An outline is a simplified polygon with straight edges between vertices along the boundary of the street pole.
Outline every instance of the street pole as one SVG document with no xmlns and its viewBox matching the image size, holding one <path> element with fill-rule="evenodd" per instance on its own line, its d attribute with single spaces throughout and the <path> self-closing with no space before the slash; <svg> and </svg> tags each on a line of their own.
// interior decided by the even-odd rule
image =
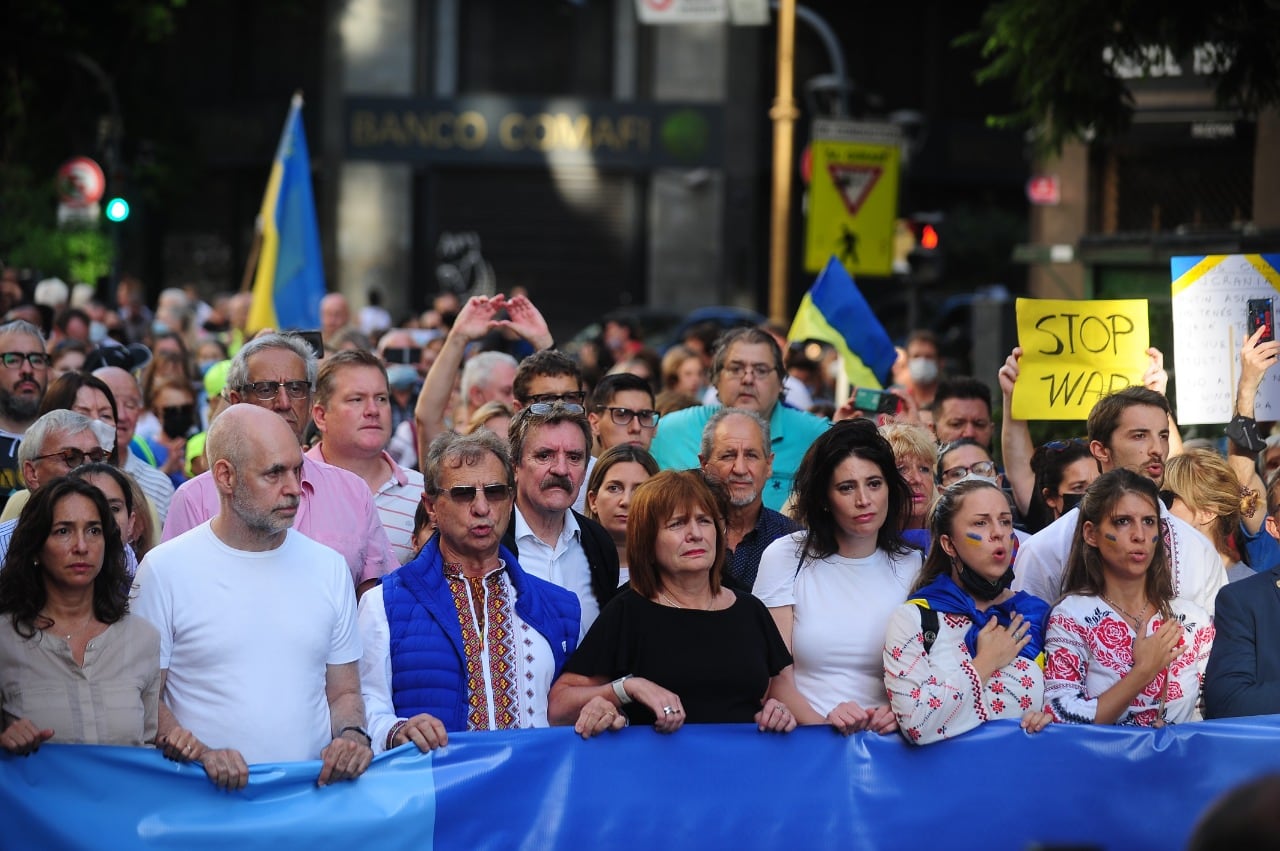
<svg viewBox="0 0 1280 851">
<path fill-rule="evenodd" d="M 798 115 L 794 94 L 794 53 L 796 0 L 779 0 L 777 17 L 777 86 L 775 99 L 769 114 L 774 124 L 774 147 L 770 250 L 770 283 L 769 316 L 772 321 L 785 325 L 789 324 L 788 309 L 789 230 L 793 165 L 794 123 Z"/>
</svg>

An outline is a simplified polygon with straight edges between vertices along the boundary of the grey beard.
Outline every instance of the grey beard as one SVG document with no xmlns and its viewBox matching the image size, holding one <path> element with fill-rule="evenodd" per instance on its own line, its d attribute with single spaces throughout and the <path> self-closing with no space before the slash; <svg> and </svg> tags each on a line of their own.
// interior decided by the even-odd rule
<svg viewBox="0 0 1280 851">
<path fill-rule="evenodd" d="M 731 496 L 729 502 L 732 507 L 739 508 L 748 506 L 755 502 L 759 495 L 759 492 L 753 490 L 748 496 L 735 498 Z"/>
<path fill-rule="evenodd" d="M 8 419 L 21 422 L 34 420 L 41 404 L 41 398 L 30 399 L 14 395 L 6 390 L 0 390 L 0 414 Z"/>
</svg>

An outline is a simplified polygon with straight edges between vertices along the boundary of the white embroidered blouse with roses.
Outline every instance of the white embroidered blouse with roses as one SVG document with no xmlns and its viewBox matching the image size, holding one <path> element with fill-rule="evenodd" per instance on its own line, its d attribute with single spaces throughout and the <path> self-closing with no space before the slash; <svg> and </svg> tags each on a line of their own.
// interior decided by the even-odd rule
<svg viewBox="0 0 1280 851">
<path fill-rule="evenodd" d="M 1065 597 L 1052 611 L 1046 631 L 1045 706 L 1060 722 L 1094 723 L 1098 698 L 1133 668 L 1132 644 L 1137 635 L 1128 622 L 1101 597 L 1076 595 Z M 1165 720 L 1174 723 L 1201 719 L 1200 699 L 1205 670 L 1215 633 L 1210 616 L 1198 604 L 1176 597 L 1170 607 L 1183 626 L 1183 652 L 1142 690 L 1116 722 L 1123 725 L 1152 726 L 1158 720 L 1161 691 L 1167 675 L 1169 680 L 1165 706 Z M 1158 613 L 1147 620 L 1144 634 L 1151 635 L 1163 622 Z"/>
<path fill-rule="evenodd" d="M 1000 718 L 1019 718 L 1028 710 L 1041 710 L 1044 702 L 1044 678 L 1037 662 L 1020 656 L 982 682 L 973 665 L 964 637 L 973 623 L 967 616 L 939 613 L 938 635 L 929 652 L 924 651 L 920 607 L 910 603 L 898 607 L 890 619 L 884 650 L 885 687 L 903 735 L 912 743 L 925 744 L 957 736 L 989 720 Z"/>
</svg>

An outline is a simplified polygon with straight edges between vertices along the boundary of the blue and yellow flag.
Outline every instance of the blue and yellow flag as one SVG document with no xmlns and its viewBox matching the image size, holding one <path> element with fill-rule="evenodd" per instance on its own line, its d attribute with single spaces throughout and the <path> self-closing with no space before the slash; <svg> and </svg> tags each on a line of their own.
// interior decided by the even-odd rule
<svg viewBox="0 0 1280 851">
<path fill-rule="evenodd" d="M 841 263 L 833 256 L 804 297 L 797 311 L 788 336 L 789 341 L 818 340 L 832 344 L 842 356 L 848 380 L 856 387 L 881 389 L 887 381 L 896 358 L 896 351 L 887 333 L 864 299 L 855 283 Z"/>
<path fill-rule="evenodd" d="M 295 94 L 276 153 L 259 216 L 261 246 L 252 289 L 253 299 L 248 320 L 248 331 L 252 333 L 263 328 L 286 329 L 310 329 L 319 327 L 319 303 L 326 290 L 310 171 L 310 162 L 301 113 L 303 102 L 301 94 Z"/>
</svg>

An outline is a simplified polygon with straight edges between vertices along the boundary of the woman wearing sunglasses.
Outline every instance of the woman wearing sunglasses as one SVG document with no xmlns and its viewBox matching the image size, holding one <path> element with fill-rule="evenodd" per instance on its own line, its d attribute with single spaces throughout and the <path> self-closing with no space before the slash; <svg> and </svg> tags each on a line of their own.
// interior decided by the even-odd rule
<svg viewBox="0 0 1280 851">
<path fill-rule="evenodd" d="M 1034 478 L 1028 506 L 1024 516 L 1026 532 L 1034 534 L 1050 524 L 1076 505 L 1087 488 L 1100 474 L 1100 465 L 1092 453 L 1087 442 L 1079 439 L 1049 441 L 1037 448 L 1031 458 L 1031 468 Z"/>
<path fill-rule="evenodd" d="M 551 684 L 578 643 L 580 606 L 573 593 L 523 572 L 514 555 L 500 544 L 511 517 L 514 475 L 506 443 L 486 429 L 464 436 L 446 433 L 432 442 L 425 464 L 425 500 L 438 529 L 414 559 L 387 576 L 360 599 L 358 614 L 363 649 L 360 678 L 375 753 L 412 741 L 423 752 L 445 745 L 450 731 L 509 729 L 548 726 L 547 699 Z"/>
</svg>

